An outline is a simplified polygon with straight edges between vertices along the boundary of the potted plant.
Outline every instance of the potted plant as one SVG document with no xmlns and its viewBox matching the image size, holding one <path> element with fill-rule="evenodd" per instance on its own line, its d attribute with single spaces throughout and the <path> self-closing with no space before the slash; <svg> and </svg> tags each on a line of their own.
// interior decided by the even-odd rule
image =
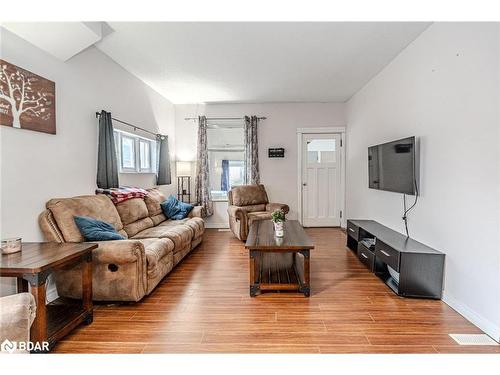
<svg viewBox="0 0 500 375">
<path fill-rule="evenodd" d="M 284 222 L 286 221 L 285 214 L 284 210 L 280 209 L 276 209 L 278 210 L 273 211 L 271 215 L 271 220 L 273 221 L 274 225 L 275 233 L 276 237 L 283 237 L 284 235 Z"/>
</svg>

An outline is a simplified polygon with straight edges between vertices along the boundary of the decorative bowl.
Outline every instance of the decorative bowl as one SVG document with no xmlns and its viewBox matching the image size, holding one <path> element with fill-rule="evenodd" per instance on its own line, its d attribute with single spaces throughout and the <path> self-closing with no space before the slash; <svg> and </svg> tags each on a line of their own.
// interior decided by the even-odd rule
<svg viewBox="0 0 500 375">
<path fill-rule="evenodd" d="M 20 252 L 22 249 L 22 238 L 9 238 L 1 240 L 0 250 L 1 249 L 1 254 L 10 254 Z"/>
</svg>

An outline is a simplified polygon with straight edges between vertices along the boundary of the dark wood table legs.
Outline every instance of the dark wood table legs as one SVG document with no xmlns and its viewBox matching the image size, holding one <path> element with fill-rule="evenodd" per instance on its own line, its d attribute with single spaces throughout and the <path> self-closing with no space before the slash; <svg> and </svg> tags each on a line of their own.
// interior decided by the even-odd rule
<svg viewBox="0 0 500 375">
<path fill-rule="evenodd" d="M 83 310 L 87 313 L 83 321 L 87 325 L 92 323 L 93 319 L 93 313 L 92 290 L 92 253 L 89 253 L 84 256 L 82 268 L 82 304 Z"/>
<path fill-rule="evenodd" d="M 34 343 L 38 343 L 37 348 L 42 348 L 44 344 L 43 343 L 48 341 L 47 334 L 47 320 L 46 297 L 46 282 L 47 278 L 50 273 L 50 270 L 46 270 L 39 273 L 23 275 L 23 279 L 29 283 L 31 289 L 31 293 L 34 297 L 36 305 L 36 316 L 31 327 L 30 336 L 30 340 Z M 36 350 L 36 352 L 48 351 L 48 347 L 44 350 Z"/>
<path fill-rule="evenodd" d="M 309 297 L 311 289 L 310 284 L 310 252 L 308 248 L 303 250 L 275 253 L 269 251 L 263 252 L 256 250 L 249 250 L 249 293 L 251 297 L 256 296 L 259 292 L 264 290 L 275 291 L 287 290 L 291 291 L 295 290 L 304 294 L 304 296 Z M 301 254 L 303 259 L 303 267 L 297 264 L 297 253 Z"/>
<path fill-rule="evenodd" d="M 299 290 L 307 297 L 311 296 L 310 295 L 311 288 L 310 287 L 310 251 L 308 250 L 302 250 L 298 252 L 303 255 L 304 259 L 304 266 L 303 279 L 300 286 Z"/>
<path fill-rule="evenodd" d="M 29 286 L 28 281 L 22 278 L 23 277 L 18 277 L 17 280 L 17 292 L 20 293 L 29 292 Z"/>
<path fill-rule="evenodd" d="M 258 293 L 259 287 L 257 283 L 256 285 L 256 258 L 257 252 L 251 251 L 249 253 L 249 278 L 250 292 L 250 296 L 253 297 Z"/>
</svg>

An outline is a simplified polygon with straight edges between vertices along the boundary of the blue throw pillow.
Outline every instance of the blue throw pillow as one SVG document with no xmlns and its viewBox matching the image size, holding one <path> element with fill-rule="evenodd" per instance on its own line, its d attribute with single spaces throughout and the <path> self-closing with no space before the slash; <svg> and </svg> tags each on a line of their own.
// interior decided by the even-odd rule
<svg viewBox="0 0 500 375">
<path fill-rule="evenodd" d="M 88 217 L 79 216 L 75 216 L 74 220 L 82 235 L 86 241 L 98 241 L 117 240 L 121 240 L 126 239 L 118 233 L 112 225 L 106 222 L 95 219 Z"/>
<path fill-rule="evenodd" d="M 194 209 L 192 205 L 182 202 L 172 195 L 170 195 L 167 200 L 161 203 L 161 207 L 164 214 L 167 218 L 175 220 L 180 220 L 186 218 L 191 210 Z"/>
</svg>

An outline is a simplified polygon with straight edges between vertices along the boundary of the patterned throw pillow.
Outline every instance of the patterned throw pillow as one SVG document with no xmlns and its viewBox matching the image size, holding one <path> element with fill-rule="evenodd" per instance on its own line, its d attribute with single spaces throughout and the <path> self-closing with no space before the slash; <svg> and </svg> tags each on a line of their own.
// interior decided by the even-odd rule
<svg viewBox="0 0 500 375">
<path fill-rule="evenodd" d="M 106 222 L 102 221 L 90 217 L 76 216 L 75 215 L 74 220 L 82 235 L 86 241 L 99 241 L 118 240 L 122 240 L 126 238 L 118 233 L 112 225 Z"/>
<path fill-rule="evenodd" d="M 189 204 L 180 201 L 171 194 L 167 199 L 167 200 L 161 203 L 161 207 L 164 214 L 167 218 L 175 220 L 181 220 L 187 217 L 189 213 L 193 208 L 193 206 Z"/>
</svg>

